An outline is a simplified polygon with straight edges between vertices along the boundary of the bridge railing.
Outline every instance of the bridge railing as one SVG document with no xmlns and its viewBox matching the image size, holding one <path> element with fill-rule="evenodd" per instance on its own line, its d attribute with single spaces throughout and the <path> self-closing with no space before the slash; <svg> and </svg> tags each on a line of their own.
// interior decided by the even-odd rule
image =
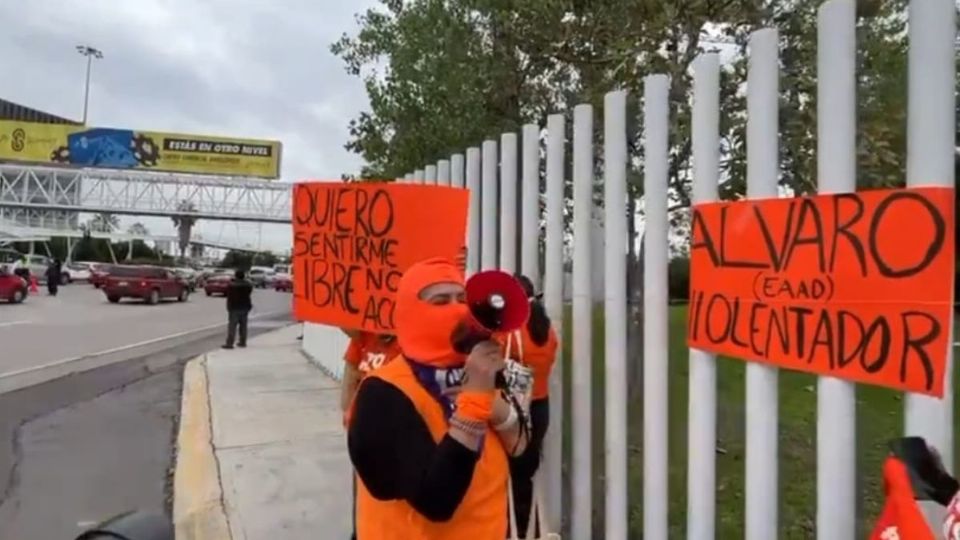
<svg viewBox="0 0 960 540">
<path fill-rule="evenodd" d="M 196 218 L 259 222 L 289 223 L 291 212 L 291 184 L 243 178 L 181 175 L 96 169 L 70 169 L 6 164 L 0 166 L 0 207 L 27 209 L 161 216 L 191 216 Z"/>
</svg>

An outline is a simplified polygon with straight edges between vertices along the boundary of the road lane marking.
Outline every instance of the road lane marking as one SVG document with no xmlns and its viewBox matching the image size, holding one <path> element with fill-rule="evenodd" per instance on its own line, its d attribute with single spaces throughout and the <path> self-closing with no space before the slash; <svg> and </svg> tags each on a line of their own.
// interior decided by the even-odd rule
<svg viewBox="0 0 960 540">
<path fill-rule="evenodd" d="M 0 380 L 73 363 L 79 361 L 98 357 L 150 345 L 164 341 L 224 327 L 228 323 L 224 322 L 209 325 L 142 341 L 82 355 L 59 360 L 38 366 L 34 366 L 10 372 L 0 373 Z M 281 315 L 290 314 L 290 310 L 253 314 L 248 319 L 253 320 Z"/>
<path fill-rule="evenodd" d="M 28 324 L 32 321 L 26 320 L 19 320 L 21 321 L 0 322 L 0 328 L 13 326 L 23 324 Z"/>
</svg>

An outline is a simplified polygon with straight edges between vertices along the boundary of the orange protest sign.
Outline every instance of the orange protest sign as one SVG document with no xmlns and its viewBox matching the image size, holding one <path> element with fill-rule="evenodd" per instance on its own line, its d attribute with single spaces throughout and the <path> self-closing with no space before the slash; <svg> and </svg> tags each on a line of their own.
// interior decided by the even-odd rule
<svg viewBox="0 0 960 540">
<path fill-rule="evenodd" d="M 702 204 L 694 207 L 691 225 L 691 284 L 687 342 L 691 347 L 783 367 L 942 397 L 951 320 L 954 261 L 954 190 L 946 188 L 915 188 L 805 197 Z"/>
<path fill-rule="evenodd" d="M 294 316 L 300 320 L 374 332 L 390 331 L 394 326 L 393 315 L 396 290 L 403 272 L 415 263 L 428 258 L 442 256 L 455 260 L 463 252 L 468 204 L 468 191 L 461 189 L 410 184 L 305 182 L 297 184 L 294 189 L 293 220 L 294 245 L 293 254 Z"/>
</svg>

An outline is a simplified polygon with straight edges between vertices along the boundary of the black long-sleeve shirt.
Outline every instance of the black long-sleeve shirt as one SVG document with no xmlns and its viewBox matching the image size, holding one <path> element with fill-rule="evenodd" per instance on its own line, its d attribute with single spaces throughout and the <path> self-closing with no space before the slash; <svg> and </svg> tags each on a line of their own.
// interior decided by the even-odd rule
<svg viewBox="0 0 960 540">
<path fill-rule="evenodd" d="M 379 500 L 405 500 L 420 514 L 434 522 L 448 521 L 459 506 L 471 482 L 479 454 L 447 435 L 437 443 L 412 402 L 402 391 L 391 384 L 378 378 L 371 378 L 362 384 L 356 396 L 348 436 L 349 453 L 355 469 L 372 496 Z"/>
<path fill-rule="evenodd" d="M 229 285 L 226 294 L 227 311 L 250 311 L 252 308 L 251 294 L 252 296 L 253 287 L 251 283 L 244 279 L 233 279 Z"/>
</svg>

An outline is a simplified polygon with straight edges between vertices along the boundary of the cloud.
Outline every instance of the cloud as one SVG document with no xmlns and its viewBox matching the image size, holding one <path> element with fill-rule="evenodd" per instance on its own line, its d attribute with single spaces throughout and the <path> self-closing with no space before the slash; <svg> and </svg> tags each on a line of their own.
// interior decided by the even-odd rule
<svg viewBox="0 0 960 540">
<path fill-rule="evenodd" d="M 356 31 L 355 13 L 367 10 L 376 0 L 157 0 L 120 1 L 114 0 L 33 0 L 0 3 L 0 20 L 4 21 L 0 39 L 0 97 L 74 119 L 82 116 L 85 60 L 74 51 L 77 44 L 87 44 L 102 50 L 105 58 L 95 61 L 92 72 L 89 123 L 101 126 L 281 140 L 284 145 L 282 178 L 286 181 L 307 178 L 339 178 L 340 174 L 357 172 L 362 160 L 344 149 L 348 121 L 368 106 L 361 81 L 346 74 L 341 61 L 329 52 L 329 45 L 343 33 Z"/>
</svg>

